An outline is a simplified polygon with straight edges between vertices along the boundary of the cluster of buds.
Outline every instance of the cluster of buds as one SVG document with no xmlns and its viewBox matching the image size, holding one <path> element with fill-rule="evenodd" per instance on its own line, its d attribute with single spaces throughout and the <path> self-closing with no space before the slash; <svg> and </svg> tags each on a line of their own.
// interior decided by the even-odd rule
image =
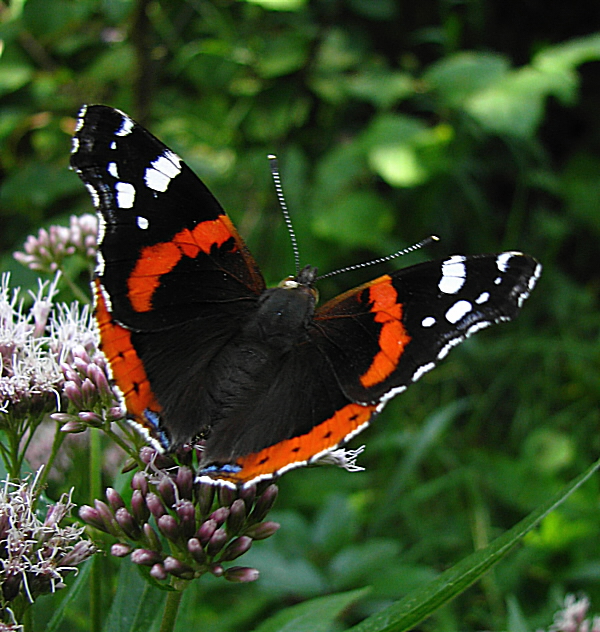
<svg viewBox="0 0 600 632">
<path fill-rule="evenodd" d="M 131 485 L 133 490 L 129 508 L 121 496 L 112 487 L 106 490 L 106 502 L 95 500 L 95 507 L 83 506 L 80 510 L 80 516 L 86 523 L 117 538 L 119 542 L 112 545 L 111 553 L 118 557 L 131 556 L 132 562 L 149 569 L 149 573 L 155 580 L 166 580 L 169 576 L 181 580 L 190 580 L 207 573 L 235 582 L 255 581 L 258 577 L 258 571 L 252 568 L 236 566 L 225 568 L 224 564 L 235 560 L 249 550 L 254 540 L 266 539 L 275 533 L 279 527 L 277 523 L 264 520 L 276 499 L 278 490 L 273 484 L 259 491 L 254 487 L 236 491 L 225 487 L 216 488 L 210 484 L 195 483 L 193 470 L 186 466 L 157 469 L 152 475 L 141 471 L 134 474 Z M 148 447 L 145 451 L 147 459 L 152 451 Z"/>
<path fill-rule="evenodd" d="M 49 507 L 45 520 L 41 522 L 36 515 L 35 506 L 37 501 L 36 484 L 27 481 L 17 484 L 6 481 L 0 495 L 0 601 L 5 611 L 8 604 L 22 595 L 31 603 L 39 596 L 64 587 L 64 575 L 77 570 L 77 566 L 94 554 L 96 549 L 92 542 L 81 537 L 85 528 L 73 526 L 60 527 L 60 523 L 74 506 L 68 493 L 63 495 L 57 503 Z"/>
<path fill-rule="evenodd" d="M 14 256 L 16 260 L 33 270 L 50 273 L 61 269 L 63 260 L 67 257 L 76 254 L 81 255 L 92 263 L 96 255 L 97 218 L 91 214 L 85 214 L 81 216 L 71 216 L 69 227 L 53 225 L 47 229 L 40 229 L 37 236 L 30 235 L 24 245 L 24 252 L 15 252 Z"/>
<path fill-rule="evenodd" d="M 88 427 L 101 427 L 123 417 L 123 412 L 109 383 L 107 363 L 103 355 L 99 352 L 89 353 L 84 346 L 80 345 L 72 349 L 72 356 L 68 362 L 61 363 L 64 379 L 63 392 L 72 408 L 79 412 L 73 413 L 53 413 L 52 418 L 63 424 L 61 431 L 74 433 L 83 431 Z"/>
</svg>

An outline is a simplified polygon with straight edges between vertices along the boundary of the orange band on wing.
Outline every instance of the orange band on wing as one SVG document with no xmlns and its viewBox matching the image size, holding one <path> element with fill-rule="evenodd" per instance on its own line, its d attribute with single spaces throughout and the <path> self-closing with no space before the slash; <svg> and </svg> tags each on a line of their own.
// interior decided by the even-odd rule
<svg viewBox="0 0 600 632">
<path fill-rule="evenodd" d="M 229 481 L 235 484 L 242 484 L 276 474 L 283 470 L 289 469 L 303 465 L 316 455 L 325 451 L 334 449 L 361 426 L 369 421 L 376 409 L 375 405 L 362 406 L 354 403 L 350 403 L 337 412 L 330 418 L 312 429 L 309 433 L 282 441 L 259 452 L 242 457 L 236 460 L 236 464 L 242 468 L 239 472 L 230 474 L 219 473 L 216 478 Z"/>
<path fill-rule="evenodd" d="M 142 363 L 137 354 L 131 342 L 131 332 L 115 322 L 107 306 L 99 279 L 94 279 L 94 289 L 96 304 L 95 313 L 101 336 L 101 348 L 109 363 L 114 381 L 123 394 L 128 414 L 136 418 L 136 420 L 145 425 L 144 410 L 149 409 L 159 413 L 161 408 L 155 398 Z"/>
<path fill-rule="evenodd" d="M 128 297 L 134 310 L 138 312 L 146 312 L 152 310 L 152 300 L 154 293 L 159 286 L 162 276 L 170 272 L 179 262 L 183 257 L 196 258 L 200 252 L 209 254 L 213 245 L 218 247 L 233 237 L 236 242 L 234 249 L 237 249 L 237 233 L 227 215 L 221 215 L 217 219 L 204 221 L 191 230 L 186 228 L 175 235 L 171 241 L 159 243 L 143 248 L 135 267 L 128 279 Z"/>
<path fill-rule="evenodd" d="M 370 301 L 372 303 L 371 310 L 375 315 L 374 321 L 382 324 L 378 341 L 380 349 L 369 368 L 360 378 L 361 384 L 366 388 L 381 383 L 390 376 L 397 367 L 399 359 L 403 352 L 405 347 L 411 340 L 402 323 L 402 305 L 398 301 L 397 290 L 393 287 L 391 277 L 386 275 L 381 278 L 386 280 L 374 284 L 368 288 Z"/>
</svg>

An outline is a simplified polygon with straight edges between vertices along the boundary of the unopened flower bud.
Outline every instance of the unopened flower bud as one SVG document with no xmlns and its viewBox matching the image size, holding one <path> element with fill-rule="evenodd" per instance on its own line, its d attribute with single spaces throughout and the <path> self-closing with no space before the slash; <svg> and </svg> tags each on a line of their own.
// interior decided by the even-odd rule
<svg viewBox="0 0 600 632">
<path fill-rule="evenodd" d="M 194 575 L 194 570 L 190 566 L 171 556 L 167 556 L 163 562 L 165 571 L 177 577 L 184 579 L 193 579 Z"/>
<path fill-rule="evenodd" d="M 214 532 L 209 541 L 206 547 L 206 552 L 209 557 L 213 557 L 221 551 L 228 539 L 228 535 L 224 529 L 219 528 Z"/>
<path fill-rule="evenodd" d="M 140 524 L 146 523 L 150 515 L 150 512 L 145 501 L 145 499 L 142 493 L 139 489 L 134 489 L 131 500 L 131 507 L 132 513 L 136 521 Z"/>
<path fill-rule="evenodd" d="M 223 507 L 229 507 L 232 503 L 237 497 L 236 490 L 230 488 L 226 486 L 220 486 L 218 492 L 219 504 Z"/>
<path fill-rule="evenodd" d="M 168 514 L 166 514 L 157 519 L 157 525 L 161 533 L 171 541 L 177 541 L 181 536 L 181 531 L 178 524 L 176 519 L 172 516 Z"/>
<path fill-rule="evenodd" d="M 243 500 L 245 504 L 247 513 L 250 511 L 256 498 L 256 485 L 252 485 L 250 486 L 241 488 L 239 492 L 239 498 Z"/>
<path fill-rule="evenodd" d="M 252 545 L 252 538 L 245 536 L 241 536 L 228 544 L 219 558 L 219 562 L 230 561 L 236 559 L 248 551 Z"/>
<path fill-rule="evenodd" d="M 210 514 L 210 518 L 216 522 L 219 527 L 224 524 L 228 517 L 230 512 L 229 508 L 225 507 L 220 507 Z"/>
<path fill-rule="evenodd" d="M 111 546 L 110 552 L 113 556 L 121 558 L 125 557 L 131 553 L 132 547 L 124 543 L 116 543 Z"/>
<path fill-rule="evenodd" d="M 187 543 L 187 547 L 189 552 L 198 564 L 205 564 L 207 560 L 206 554 L 200 542 L 197 538 L 190 538 Z"/>
<path fill-rule="evenodd" d="M 186 540 L 194 535 L 196 528 L 196 522 L 195 507 L 191 501 L 184 500 L 179 503 L 176 508 L 176 512 L 180 522 L 180 527 L 182 535 Z"/>
<path fill-rule="evenodd" d="M 280 528 L 280 524 L 272 521 L 266 521 L 264 522 L 258 523 L 251 526 L 244 530 L 244 534 L 250 537 L 255 540 L 262 540 L 267 538 L 271 536 Z"/>
<path fill-rule="evenodd" d="M 161 581 L 166 579 L 168 575 L 162 563 L 158 563 L 153 565 L 150 571 L 150 575 L 156 580 Z"/>
<path fill-rule="evenodd" d="M 213 504 L 215 489 L 213 485 L 205 484 L 200 484 L 196 486 L 197 499 L 197 503 L 202 517 L 207 516 L 211 509 Z"/>
<path fill-rule="evenodd" d="M 271 484 L 267 488 L 259 497 L 256 502 L 253 510 L 250 515 L 249 520 L 252 522 L 259 522 L 263 520 L 273 506 L 277 498 L 278 492 L 278 488 L 275 484 Z"/>
<path fill-rule="evenodd" d="M 230 513 L 227 519 L 227 532 L 231 535 L 235 535 L 239 533 L 243 526 L 246 518 L 246 505 L 242 499 L 237 499 L 231 504 Z"/>
<path fill-rule="evenodd" d="M 99 428 L 103 426 L 103 421 L 102 417 L 98 414 L 94 412 L 90 411 L 83 411 L 78 413 L 78 416 L 80 420 L 89 426 Z"/>
<path fill-rule="evenodd" d="M 139 538 L 141 533 L 140 528 L 129 511 L 124 507 L 120 507 L 115 514 L 115 518 L 117 523 L 129 538 L 136 540 Z"/>
<path fill-rule="evenodd" d="M 162 561 L 162 557 L 158 552 L 145 549 L 135 549 L 131 554 L 131 561 L 136 564 L 141 565 L 147 566 L 151 566 Z"/>
<path fill-rule="evenodd" d="M 106 528 L 103 520 L 99 512 L 95 509 L 87 505 L 84 505 L 79 508 L 79 515 L 82 520 L 89 525 L 94 527 L 104 532 L 108 532 Z"/>
<path fill-rule="evenodd" d="M 259 578 L 259 572 L 257 569 L 246 567 L 231 567 L 225 571 L 224 576 L 227 581 L 238 583 L 245 583 L 255 581 Z"/>
<path fill-rule="evenodd" d="M 156 551 L 162 551 L 162 545 L 159 538 L 157 533 L 149 523 L 145 523 L 142 528 L 144 536 L 144 538 L 148 545 L 148 547 Z"/>
<path fill-rule="evenodd" d="M 165 504 L 167 508 L 173 508 L 175 504 L 176 500 L 174 488 L 174 483 L 169 477 L 165 476 L 159 483 L 157 487 L 159 493 Z"/>
<path fill-rule="evenodd" d="M 157 495 L 150 491 L 146 496 L 146 503 L 148 508 L 156 520 L 167 513 L 167 511 L 163 504 L 161 500 Z"/>
<path fill-rule="evenodd" d="M 116 512 L 120 508 L 126 506 L 120 494 L 112 487 L 108 487 L 105 492 L 106 497 L 109 505 L 113 512 Z"/>
<path fill-rule="evenodd" d="M 70 420 L 61 426 L 60 431 L 66 433 L 74 434 L 83 432 L 87 430 L 87 426 L 82 423 L 81 421 L 77 420 Z"/>
<path fill-rule="evenodd" d="M 176 486 L 177 484 L 180 499 L 192 500 L 193 485 L 194 475 L 190 467 L 182 466 L 178 470 L 176 478 Z"/>
<path fill-rule="evenodd" d="M 133 490 L 139 490 L 145 496 L 148 492 L 148 481 L 147 477 L 144 472 L 138 471 L 132 476 L 131 486 Z"/>
<path fill-rule="evenodd" d="M 216 522 L 211 519 L 207 519 L 209 520 L 204 521 L 200 528 L 197 530 L 196 535 L 197 539 L 203 544 L 201 545 L 206 545 L 216 530 L 218 526 Z"/>
</svg>

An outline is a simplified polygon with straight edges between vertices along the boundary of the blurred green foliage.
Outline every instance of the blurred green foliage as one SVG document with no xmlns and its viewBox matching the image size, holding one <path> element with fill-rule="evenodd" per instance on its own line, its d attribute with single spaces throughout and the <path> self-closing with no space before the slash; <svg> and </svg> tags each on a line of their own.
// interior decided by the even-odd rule
<svg viewBox="0 0 600 632">
<path fill-rule="evenodd" d="M 179 153 L 214 192 L 231 215 L 272 284 L 292 271 L 292 254 L 270 178 L 266 155 L 277 152 L 282 166 L 282 180 L 300 243 L 302 262 L 318 265 L 322 272 L 392 252 L 435 232 L 442 242 L 405 260 L 407 265 L 427 256 L 519 249 L 538 257 L 545 267 L 541 281 L 516 323 L 484 332 L 461 347 L 444 364 L 392 403 L 360 440 L 367 443 L 361 475 L 329 469 L 295 471 L 283 477 L 276 518 L 284 525 L 276 537 L 255 547 L 244 561 L 262 570 L 256 585 L 228 586 L 203 578 L 186 592 L 177 630 L 249 631 L 283 607 L 311 597 L 369 586 L 371 591 L 315 606 L 340 615 L 345 627 L 386 606 L 486 544 L 548 498 L 595 459 L 599 453 L 600 389 L 599 289 L 600 187 L 600 34 L 593 4 L 532 3 L 435 0 L 427 4 L 388 0 L 17 0 L 0 5 L 0 264 L 20 284 L 34 281 L 11 257 L 31 231 L 92 208 L 86 192 L 67 165 L 76 113 L 82 103 L 102 102 L 124 109 Z M 600 612 L 600 513 L 597 479 L 583 486 L 509 557 L 479 583 L 421 625 L 423 630 L 505 629 L 516 621 L 528 631 L 547 625 L 564 592 L 585 590 Z M 105 563 L 107 621 L 118 621 L 119 610 L 152 602 L 126 565 L 107 559 Z M 86 590 L 71 598 L 62 630 L 86 630 Z M 377 269 L 329 278 L 320 288 L 325 298 L 379 273 Z M 41 630 L 57 602 L 34 612 Z M 328 618 L 322 630 L 337 629 Z"/>
</svg>

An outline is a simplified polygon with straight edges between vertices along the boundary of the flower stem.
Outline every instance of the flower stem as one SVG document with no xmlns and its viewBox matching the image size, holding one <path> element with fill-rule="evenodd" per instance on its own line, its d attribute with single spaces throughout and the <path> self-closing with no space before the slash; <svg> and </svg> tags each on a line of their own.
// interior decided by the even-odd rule
<svg viewBox="0 0 600 632">
<path fill-rule="evenodd" d="M 159 632 L 172 632 L 174 629 L 181 601 L 183 594 L 183 590 L 175 590 L 167 593 L 167 598 Z"/>
<path fill-rule="evenodd" d="M 102 625 L 101 596 L 102 576 L 100 564 L 101 560 L 96 556 L 93 561 L 90 579 L 90 628 L 91 632 L 100 632 Z M 92 506 L 95 499 L 100 498 L 101 488 L 101 475 L 102 469 L 100 433 L 97 429 L 90 428 L 90 456 L 89 465 L 90 493 Z"/>
<path fill-rule="evenodd" d="M 56 429 L 54 437 L 50 455 L 37 481 L 37 487 L 39 491 L 43 490 L 48 476 L 54 461 L 66 437 L 66 433 L 60 431 L 60 423 L 56 422 Z"/>
</svg>

